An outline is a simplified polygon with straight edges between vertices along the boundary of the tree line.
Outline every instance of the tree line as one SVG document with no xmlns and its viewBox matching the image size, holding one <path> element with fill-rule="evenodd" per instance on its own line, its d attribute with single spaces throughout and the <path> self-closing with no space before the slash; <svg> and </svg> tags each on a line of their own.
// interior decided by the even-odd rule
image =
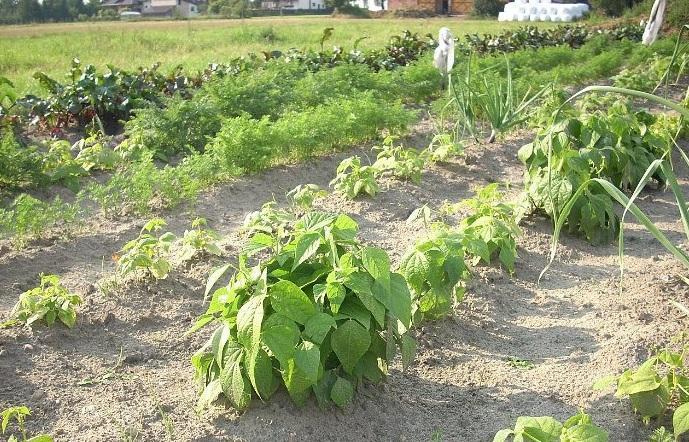
<svg viewBox="0 0 689 442">
<path fill-rule="evenodd" d="M 0 24 L 13 24 L 47 22 L 62 22 L 79 20 L 94 16 L 97 14 L 100 4 L 100 0 L 88 0 L 87 4 L 80 0 L 42 0 L 42 2 L 35 0 L 0 0 Z"/>
</svg>

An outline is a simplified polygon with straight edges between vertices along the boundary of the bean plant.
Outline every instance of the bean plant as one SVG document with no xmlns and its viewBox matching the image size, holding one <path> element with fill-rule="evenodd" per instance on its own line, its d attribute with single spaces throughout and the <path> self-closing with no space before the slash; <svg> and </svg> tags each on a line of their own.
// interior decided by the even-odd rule
<svg viewBox="0 0 689 442">
<path fill-rule="evenodd" d="M 565 442 L 609 442 L 608 433 L 594 424 L 589 416 L 582 411 L 562 423 L 550 416 L 534 417 L 518 417 L 514 429 L 505 429 L 498 432 L 492 442 L 505 442 L 509 440 L 516 442 L 554 442 L 558 441 Z"/>
<path fill-rule="evenodd" d="M 673 414 L 673 422 L 674 436 L 678 440 L 681 435 L 689 432 L 689 371 L 688 360 L 689 344 L 684 343 L 679 349 L 665 348 L 648 359 L 636 369 L 630 369 L 618 376 L 609 376 L 598 381 L 593 387 L 597 389 L 605 388 L 613 382 L 616 387 L 615 397 L 628 397 L 635 412 L 641 416 L 642 420 L 646 423 L 669 412 Z"/>
<path fill-rule="evenodd" d="M 221 238 L 214 230 L 207 228 L 207 222 L 205 218 L 197 218 L 192 221 L 191 230 L 186 230 L 180 241 L 180 246 L 176 253 L 177 258 L 183 262 L 190 260 L 200 252 L 203 252 L 218 256 L 223 254 L 216 242 Z"/>
<path fill-rule="evenodd" d="M 39 435 L 28 438 L 24 423 L 27 416 L 31 415 L 31 410 L 25 406 L 14 406 L 3 410 L 0 414 L 2 421 L 0 425 L 0 430 L 3 435 L 7 434 L 7 429 L 10 423 L 14 421 L 21 436 L 21 440 L 14 434 L 10 435 L 6 442 L 53 442 L 53 438 L 48 435 Z"/>
<path fill-rule="evenodd" d="M 6 326 L 21 323 L 31 328 L 35 322 L 42 321 L 48 326 L 52 326 L 57 320 L 72 329 L 76 322 L 76 307 L 83 302 L 79 295 L 71 293 L 61 284 L 59 276 L 40 274 L 40 285 L 21 294 L 19 300 L 10 313 L 11 319 L 2 325 Z"/>
<path fill-rule="evenodd" d="M 349 199 L 355 199 L 361 192 L 372 197 L 376 195 L 379 191 L 379 186 L 377 182 L 377 178 L 380 174 L 380 170 L 374 166 L 361 166 L 361 158 L 358 156 L 353 156 L 343 160 L 339 165 L 337 169 L 337 174 L 330 184 L 338 192 Z"/>
<path fill-rule="evenodd" d="M 199 406 L 206 406 L 220 396 L 226 397 L 238 410 L 246 408 L 254 396 L 266 401 L 282 385 L 296 404 L 303 404 L 313 392 L 321 406 L 331 403 L 343 408 L 352 401 L 355 389 L 364 379 L 374 382 L 383 380 L 398 348 L 402 355 L 403 367 L 407 366 L 414 358 L 415 344 L 410 335 L 412 299 L 403 276 L 391 270 L 388 254 L 380 249 L 361 245 L 357 240 L 358 224 L 346 215 L 309 212 L 290 225 L 284 238 L 278 239 L 280 246 L 271 245 L 269 254 L 258 265 L 250 266 L 246 255 L 240 256 L 238 268 L 227 283 L 213 292 L 207 312 L 201 316 L 190 332 L 213 323 L 216 328 L 209 340 L 191 359 L 202 388 Z M 210 291 L 227 269 L 227 265 L 212 274 L 207 285 Z"/>
<path fill-rule="evenodd" d="M 143 227 L 138 237 L 126 243 L 116 256 L 116 260 L 118 271 L 123 276 L 137 271 L 142 270 L 156 279 L 166 279 L 172 267 L 169 256 L 169 252 L 174 240 L 176 239 L 175 235 L 170 232 L 163 233 L 162 235 L 158 236 L 157 232 L 168 224 L 162 219 L 155 218 L 148 221 Z"/>
</svg>

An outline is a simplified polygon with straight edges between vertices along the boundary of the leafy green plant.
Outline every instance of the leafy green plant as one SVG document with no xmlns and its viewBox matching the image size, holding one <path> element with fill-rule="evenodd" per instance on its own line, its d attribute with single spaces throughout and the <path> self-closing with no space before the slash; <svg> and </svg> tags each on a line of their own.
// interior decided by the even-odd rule
<svg viewBox="0 0 689 442">
<path fill-rule="evenodd" d="M 506 74 L 505 80 L 492 76 L 484 75 L 478 92 L 474 93 L 475 103 L 483 116 L 487 119 L 491 126 L 491 133 L 487 140 L 488 144 L 494 142 L 498 134 L 504 133 L 528 120 L 533 111 L 532 106 L 550 87 L 543 86 L 532 95 L 530 87 L 520 101 L 515 88 L 512 75 L 512 71 L 509 59 L 505 56 Z"/>
<path fill-rule="evenodd" d="M 449 133 L 445 132 L 436 134 L 433 138 L 427 149 L 428 158 L 432 162 L 437 162 L 441 163 L 446 162 L 452 158 L 463 155 L 465 147 L 462 141 L 458 139 L 455 133 Z"/>
<path fill-rule="evenodd" d="M 43 157 L 42 172 L 48 178 L 51 183 L 57 183 L 62 184 L 74 192 L 78 192 L 80 187 L 79 178 L 88 174 L 79 162 L 73 156 L 70 143 L 65 140 L 59 140 L 52 143 L 49 150 Z"/>
<path fill-rule="evenodd" d="M 312 207 L 315 200 L 322 197 L 327 196 L 327 192 L 314 184 L 302 184 L 304 185 L 299 185 L 287 193 L 287 199 L 295 206 L 299 207 L 304 210 L 308 210 Z"/>
<path fill-rule="evenodd" d="M 552 216 L 563 211 L 565 204 L 581 185 L 591 179 L 600 178 L 608 179 L 621 190 L 631 190 L 640 183 L 647 169 L 655 159 L 665 155 L 669 148 L 668 137 L 656 135 L 650 128 L 656 119 L 643 111 L 633 112 L 629 104 L 623 100 L 618 101 L 605 109 L 586 113 L 580 117 L 561 120 L 540 132 L 534 142 L 523 146 L 517 155 L 527 167 L 525 183 L 527 195 L 534 207 Z M 611 241 L 618 232 L 619 220 L 613 209 L 613 200 L 599 184 L 592 184 L 578 194 L 569 211 L 567 221 L 570 231 L 583 233 L 590 242 L 597 244 Z M 662 174 L 656 174 L 652 177 L 662 183 L 664 179 Z"/>
<path fill-rule="evenodd" d="M 428 156 L 428 152 L 405 148 L 402 146 L 394 146 L 394 138 L 390 136 L 385 138 L 382 146 L 373 148 L 378 151 L 376 160 L 372 167 L 381 174 L 389 173 L 393 176 L 401 179 L 410 180 L 415 183 L 419 183 L 421 178 L 421 174 L 426 164 Z"/>
<path fill-rule="evenodd" d="M 102 134 L 96 133 L 86 138 L 82 138 L 72 146 L 71 150 L 78 152 L 74 160 L 86 172 L 90 172 L 96 170 L 103 170 L 101 171 L 113 170 L 121 160 L 121 156 L 111 148 L 107 146 L 107 139 Z"/>
<path fill-rule="evenodd" d="M 615 382 L 616 388 L 615 397 L 628 397 L 635 412 L 639 414 L 644 422 L 648 423 L 650 419 L 659 417 L 668 411 L 674 410 L 673 419 L 674 433 L 676 440 L 683 434 L 689 431 L 689 369 L 687 365 L 687 353 L 689 349 L 689 344 L 684 343 L 678 351 L 668 347 L 659 351 L 634 370 L 630 369 L 618 376 L 610 376 L 597 381 L 593 388 L 602 389 Z"/>
<path fill-rule="evenodd" d="M 547 416 L 537 417 L 519 417 L 516 422 L 514 429 L 505 429 L 498 432 L 494 437 L 493 442 L 505 442 L 509 440 L 516 442 L 530 441 L 538 442 L 569 441 L 608 442 L 608 433 L 594 424 L 589 415 L 581 411 L 580 413 L 569 418 L 563 424 L 552 417 Z"/>
<path fill-rule="evenodd" d="M 48 435 L 39 435 L 31 437 L 27 437 L 24 421 L 31 413 L 29 408 L 25 406 L 14 406 L 3 410 L 0 414 L 2 421 L 0 428 L 4 436 L 6 434 L 9 424 L 14 420 L 15 423 L 21 435 L 21 440 L 15 435 L 10 435 L 6 442 L 53 442 L 53 438 Z"/>
<path fill-rule="evenodd" d="M 23 148 L 16 138 L 11 129 L 0 129 L 0 189 L 4 190 L 35 186 L 47 180 L 41 172 L 41 156 L 35 148 Z"/>
<path fill-rule="evenodd" d="M 159 236 L 155 233 L 167 225 L 165 221 L 159 218 L 155 218 L 148 221 L 143 227 L 138 237 L 126 243 L 116 256 L 117 269 L 120 275 L 126 275 L 141 269 L 145 271 L 157 279 L 166 279 L 172 267 L 169 255 L 169 251 L 176 236 L 170 232 L 166 232 Z"/>
<path fill-rule="evenodd" d="M 466 244 L 468 253 L 474 256 L 474 264 L 481 260 L 489 264 L 492 256 L 497 255 L 500 261 L 510 273 L 514 272 L 514 264 L 517 257 L 516 244 L 516 239 L 521 233 L 518 226 L 517 207 L 515 203 L 503 202 L 504 196 L 500 191 L 498 183 L 493 183 L 477 190 L 474 198 L 468 199 L 459 203 L 455 208 L 468 207 L 472 212 L 460 222 L 458 229 L 473 240 Z"/>
<path fill-rule="evenodd" d="M 19 300 L 10 313 L 12 319 L 2 325 L 8 326 L 18 322 L 30 327 L 37 321 L 43 321 L 46 325 L 51 326 L 58 320 L 69 328 L 74 327 L 76 320 L 76 314 L 75 307 L 81 304 L 82 300 L 77 294 L 70 293 L 65 287 L 60 284 L 60 278 L 56 275 L 48 275 L 40 274 L 41 281 L 39 286 L 20 294 Z"/>
<path fill-rule="evenodd" d="M 206 219 L 202 218 L 197 218 L 192 221 L 191 230 L 186 230 L 180 241 L 181 245 L 175 254 L 176 258 L 183 262 L 188 261 L 201 252 L 208 253 L 217 256 L 223 255 L 221 250 L 216 243 L 220 238 L 219 234 L 213 230 L 208 228 Z"/>
<path fill-rule="evenodd" d="M 366 379 L 377 383 L 385 377 L 388 364 L 400 348 L 404 368 L 412 361 L 416 345 L 408 333 L 411 322 L 411 296 L 402 275 L 391 271 L 389 258 L 383 250 L 361 245 L 356 239 L 358 227 L 355 221 L 344 215 L 309 212 L 300 218 L 280 241 L 282 246 L 264 245 L 272 252 L 256 266 L 248 267 L 246 256 L 240 256 L 238 269 L 229 282 L 214 291 L 207 312 L 199 318 L 190 332 L 214 322 L 217 327 L 210 339 L 191 359 L 203 389 L 198 405 L 205 406 L 222 395 L 238 409 L 246 408 L 254 395 L 266 401 L 282 384 L 296 404 L 303 404 L 313 392 L 321 405 L 332 403 L 342 408 L 351 402 L 356 386 Z M 207 284 L 207 293 L 212 290 L 229 266 L 225 266 L 213 272 Z"/>
<path fill-rule="evenodd" d="M 464 261 L 467 239 L 461 232 L 454 232 L 438 229 L 431 236 L 418 242 L 402 256 L 399 270 L 406 280 L 413 297 L 413 303 L 412 312 L 415 324 L 425 319 L 438 319 L 448 314 L 452 307 L 454 302 L 461 302 L 465 293 L 464 283 L 469 279 L 471 275 Z"/>
<path fill-rule="evenodd" d="M 362 166 L 360 157 L 356 156 L 352 156 L 343 160 L 338 166 L 336 176 L 330 183 L 336 191 L 342 194 L 349 199 L 355 199 L 360 193 L 364 193 L 372 197 L 378 193 L 379 189 L 377 177 L 381 171 L 374 166 Z"/>
</svg>

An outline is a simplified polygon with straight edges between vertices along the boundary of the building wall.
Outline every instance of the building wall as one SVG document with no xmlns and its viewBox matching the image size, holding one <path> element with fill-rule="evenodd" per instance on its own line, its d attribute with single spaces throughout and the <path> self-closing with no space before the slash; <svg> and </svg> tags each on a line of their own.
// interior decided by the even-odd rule
<svg viewBox="0 0 689 442">
<path fill-rule="evenodd" d="M 402 9 L 421 10 L 439 13 L 445 12 L 443 6 L 444 0 L 388 0 L 389 10 Z M 458 15 L 470 13 L 473 8 L 473 0 L 446 0 L 447 8 L 447 12 Z"/>
</svg>

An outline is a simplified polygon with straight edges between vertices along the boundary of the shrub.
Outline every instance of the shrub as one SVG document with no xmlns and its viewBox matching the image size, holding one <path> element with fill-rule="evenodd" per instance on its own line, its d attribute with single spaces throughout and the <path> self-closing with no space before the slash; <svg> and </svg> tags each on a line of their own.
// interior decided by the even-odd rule
<svg viewBox="0 0 689 442">
<path fill-rule="evenodd" d="M 35 148 L 23 148 L 16 139 L 13 132 L 9 130 L 0 131 L 0 189 L 8 189 L 26 187 L 44 181 L 41 171 L 41 157 Z"/>
<path fill-rule="evenodd" d="M 498 16 L 498 14 L 504 10 L 505 2 L 500 0 L 475 0 L 474 5 L 473 14 L 480 16 Z"/>
<path fill-rule="evenodd" d="M 614 16 L 620 16 L 624 13 L 626 9 L 631 8 L 635 4 L 640 2 L 642 0 L 591 0 L 591 4 L 594 10 L 600 11 L 607 15 Z M 650 8 L 649 11 L 650 14 Z"/>
<path fill-rule="evenodd" d="M 12 319 L 3 325 L 10 325 L 16 322 L 24 324 L 30 327 L 37 321 L 43 321 L 46 325 L 51 326 L 58 320 L 69 328 L 74 327 L 76 320 L 76 312 L 74 308 L 83 302 L 78 295 L 69 293 L 67 289 L 60 284 L 59 276 L 40 274 L 41 281 L 40 286 L 36 287 L 21 294 L 18 302 L 11 312 Z"/>
</svg>

